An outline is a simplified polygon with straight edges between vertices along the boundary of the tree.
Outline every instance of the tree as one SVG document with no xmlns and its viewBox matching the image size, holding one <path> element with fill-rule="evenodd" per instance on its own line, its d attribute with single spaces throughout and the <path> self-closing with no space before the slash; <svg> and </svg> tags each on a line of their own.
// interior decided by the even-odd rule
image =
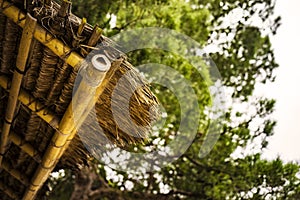
<svg viewBox="0 0 300 200">
<path fill-rule="evenodd" d="M 198 154 L 209 119 L 205 115 L 205 106 L 211 103 L 207 87 L 203 81 L 195 79 L 195 72 L 190 65 L 178 56 L 165 52 L 145 49 L 133 52 L 128 55 L 131 62 L 135 65 L 152 62 L 161 63 L 172 66 L 190 80 L 195 82 L 194 88 L 199 98 L 199 109 L 201 113 L 202 121 L 197 135 L 193 143 L 183 156 L 159 171 L 155 172 L 142 173 L 138 175 L 117 171 L 96 162 L 91 164 L 92 168 L 87 168 L 72 178 L 72 172 L 65 173 L 64 177 L 49 183 L 52 187 L 61 189 L 54 196 L 71 189 L 74 193 L 69 195 L 74 199 L 191 199 L 297 199 L 300 195 L 299 179 L 297 175 L 299 171 L 299 165 L 292 163 L 285 164 L 279 159 L 268 161 L 261 158 L 262 150 L 267 147 L 268 139 L 273 133 L 273 129 L 276 123 L 271 117 L 275 103 L 275 100 L 252 96 L 256 82 L 264 83 L 275 80 L 274 71 L 278 66 L 275 61 L 270 39 L 280 25 L 280 18 L 274 15 L 274 2 L 270 0 L 266 1 L 254 0 L 249 1 L 243 0 L 203 0 L 177 1 L 173 0 L 151 1 L 135 1 L 131 0 L 110 2 L 105 0 L 100 1 L 96 0 L 85 1 L 81 0 L 73 0 L 73 10 L 77 15 L 86 17 L 93 23 L 98 23 L 108 37 L 130 28 L 155 26 L 169 28 L 190 36 L 204 46 L 213 44 L 217 46 L 216 50 L 209 52 L 209 55 L 216 64 L 222 76 L 222 82 L 231 95 L 230 106 L 222 123 L 221 136 L 210 154 L 204 158 L 199 158 Z M 166 120 L 166 128 L 155 138 L 161 138 L 162 147 L 171 139 L 170 135 L 178 130 L 178 116 L 179 108 L 176 102 L 176 98 L 165 88 L 158 85 L 152 87 L 169 114 Z M 116 17 L 116 22 L 114 25 L 111 19 Z M 253 149 L 246 151 L 242 150 L 249 147 Z M 241 107 L 246 109 L 236 109 L 237 105 Z M 170 40 L 168 45 L 175 45 Z M 74 195 L 79 192 L 81 197 Z"/>
</svg>

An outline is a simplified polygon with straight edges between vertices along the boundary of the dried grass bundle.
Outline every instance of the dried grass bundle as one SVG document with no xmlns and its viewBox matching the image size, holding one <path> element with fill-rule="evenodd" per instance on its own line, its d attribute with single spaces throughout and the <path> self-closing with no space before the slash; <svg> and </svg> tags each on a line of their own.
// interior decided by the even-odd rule
<svg viewBox="0 0 300 200">
<path fill-rule="evenodd" d="M 71 71 L 71 68 L 67 63 L 59 62 L 57 69 L 58 68 L 55 78 L 54 82 L 48 94 L 46 102 L 46 105 L 53 105 L 57 100 L 60 95 L 64 85 Z"/>
<path fill-rule="evenodd" d="M 33 90 L 36 84 L 37 78 L 38 78 L 40 69 L 41 63 L 43 56 L 43 51 L 44 47 L 43 46 L 40 42 L 36 41 L 33 43 L 35 44 L 33 48 L 32 55 L 31 59 L 30 60 L 29 67 L 23 79 L 23 87 L 28 90 L 30 91 Z"/>
<path fill-rule="evenodd" d="M 48 48 L 44 48 L 43 59 L 42 58 L 41 68 L 39 74 L 33 94 L 34 97 L 43 101 L 43 102 L 47 101 L 47 94 L 49 93 L 50 89 L 52 86 L 55 79 L 56 72 L 57 68 L 57 64 L 59 60 L 57 56 Z"/>
<path fill-rule="evenodd" d="M 2 58 L 2 53 L 4 52 L 2 52 L 4 37 L 5 31 L 6 19 L 5 14 L 4 16 L 1 12 L 0 14 L 0 58 Z M 1 61 L 0 64 L 1 66 Z"/>
<path fill-rule="evenodd" d="M 70 102 L 71 102 L 73 89 L 74 83 L 76 79 L 77 75 L 77 70 L 72 70 L 70 74 L 69 75 L 68 79 L 66 81 L 63 85 L 63 87 L 57 103 L 56 104 L 55 112 L 59 114 L 59 115 L 63 115 L 63 114 L 65 111 Z"/>
<path fill-rule="evenodd" d="M 6 52 L 2 54 L 1 65 L 0 72 L 7 74 L 11 74 L 11 73 L 15 66 L 16 60 L 16 55 L 20 37 L 21 30 L 15 23 L 10 20 L 7 19 L 6 21 L 6 25 L 5 34 L 2 46 L 2 52 Z"/>
</svg>

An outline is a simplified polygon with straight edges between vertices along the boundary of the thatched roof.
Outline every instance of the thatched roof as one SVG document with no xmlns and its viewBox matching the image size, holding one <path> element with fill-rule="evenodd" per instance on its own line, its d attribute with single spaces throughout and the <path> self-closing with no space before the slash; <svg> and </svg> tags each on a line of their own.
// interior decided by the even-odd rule
<svg viewBox="0 0 300 200">
<path fill-rule="evenodd" d="M 144 141 L 150 122 L 150 108 L 157 105 L 157 100 L 139 75 L 127 61 L 125 56 L 111 45 L 110 41 L 101 34 L 101 29 L 97 26 L 93 27 L 81 19 L 70 13 L 70 1 L 63 1 L 61 5 L 50 0 L 14 0 L 8 1 L 0 0 L 0 99 L 0 131 L 1 135 L 0 158 L 0 198 L 4 200 L 9 199 L 34 199 L 36 195 L 54 168 L 75 168 L 86 163 L 89 158 L 89 154 L 76 134 L 76 129 L 72 120 L 72 110 L 77 110 L 85 117 L 93 98 L 82 98 L 85 106 L 72 107 L 72 96 L 73 88 L 80 64 L 97 43 L 102 42 L 102 48 L 97 50 L 98 54 L 104 55 L 111 61 L 111 66 L 108 72 L 104 75 L 104 79 L 96 89 L 84 87 L 83 92 L 93 90 L 100 96 L 96 100 L 97 119 L 107 137 L 117 145 L 124 146 Z M 130 115 L 135 123 L 143 126 L 131 126 L 131 120 L 125 120 L 121 123 L 127 126 L 131 133 L 126 133 L 119 128 L 112 115 L 111 108 L 111 101 L 112 92 L 120 77 L 128 71 L 131 72 L 126 85 L 121 85 L 121 91 L 128 92 L 137 85 L 145 85 L 136 90 L 130 101 Z M 123 115 L 127 105 L 123 105 L 124 101 L 121 94 L 117 94 L 119 105 L 118 114 Z"/>
</svg>

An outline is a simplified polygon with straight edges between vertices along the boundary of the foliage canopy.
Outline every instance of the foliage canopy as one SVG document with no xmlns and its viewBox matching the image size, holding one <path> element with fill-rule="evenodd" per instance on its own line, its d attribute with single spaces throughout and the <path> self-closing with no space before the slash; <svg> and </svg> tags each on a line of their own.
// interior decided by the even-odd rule
<svg viewBox="0 0 300 200">
<path fill-rule="evenodd" d="M 72 172 L 66 171 L 63 177 L 49 182 L 54 191 L 51 195 L 53 199 L 77 199 L 216 199 L 295 199 L 300 198 L 300 191 L 298 174 L 299 165 L 291 163 L 285 164 L 279 159 L 268 161 L 261 158 L 262 150 L 267 147 L 268 139 L 273 133 L 273 129 L 276 123 L 271 117 L 275 103 L 275 100 L 252 96 L 256 84 L 275 80 L 274 71 L 278 66 L 275 60 L 270 38 L 276 31 L 280 24 L 280 18 L 274 15 L 274 1 L 246 0 L 161 0 L 153 1 L 117 0 L 113 2 L 106 0 L 73 0 L 73 10 L 77 15 L 86 17 L 91 23 L 98 24 L 103 28 L 105 35 L 112 36 L 127 29 L 139 27 L 162 27 L 172 29 L 189 36 L 198 42 L 204 47 L 208 46 L 213 48 L 207 48 L 209 55 L 216 64 L 222 76 L 222 83 L 229 92 L 228 109 L 220 131 L 221 136 L 210 154 L 204 158 L 199 158 L 198 154 L 209 120 L 205 114 L 205 107 L 211 103 L 207 82 L 198 80 L 191 66 L 177 55 L 162 51 L 145 49 L 132 52 L 128 55 L 130 62 L 136 66 L 145 63 L 161 63 L 178 70 L 193 83 L 193 87 L 198 94 L 202 121 L 199 128 L 199 133 L 186 153 L 175 162 L 156 172 L 142 173 L 138 175 L 113 170 L 108 167 L 95 162 L 91 168 L 83 169 L 81 173 L 74 178 Z M 161 139 L 161 146 L 165 145 L 174 133 L 178 130 L 180 110 L 175 96 L 162 86 L 154 85 L 153 90 L 159 98 L 168 114 L 165 127 L 156 137 Z M 243 154 L 243 148 L 253 147 L 247 153 Z M 170 40 L 167 45 L 175 45 Z M 179 48 L 184 48 L 184 44 L 180 44 Z M 241 104 L 244 109 L 239 109 Z"/>
</svg>

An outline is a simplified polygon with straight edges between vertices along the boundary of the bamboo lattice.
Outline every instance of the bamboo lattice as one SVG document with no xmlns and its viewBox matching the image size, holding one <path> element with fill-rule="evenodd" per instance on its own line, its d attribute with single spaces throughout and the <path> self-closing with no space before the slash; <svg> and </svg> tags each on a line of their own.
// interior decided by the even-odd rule
<svg viewBox="0 0 300 200">
<path fill-rule="evenodd" d="M 40 199 L 37 194 L 54 168 L 69 168 L 78 170 L 80 165 L 87 164 L 90 154 L 84 147 L 80 139 L 76 134 L 76 128 L 73 117 L 74 112 L 79 113 L 81 117 L 77 123 L 84 123 L 84 119 L 90 119 L 89 112 L 92 106 L 96 104 L 97 119 L 105 134 L 115 144 L 123 147 L 135 143 L 140 143 L 145 140 L 151 120 L 150 113 L 155 115 L 155 107 L 159 104 L 145 82 L 133 68 L 124 55 L 112 46 L 110 41 L 102 35 L 102 29 L 97 26 L 93 27 L 87 23 L 85 18 L 81 19 L 70 13 L 70 1 L 63 0 L 60 5 L 54 1 L 49 0 L 45 1 L 12 0 L 8 1 L 0 0 L 0 114 L 1 151 L 0 156 L 0 196 L 2 200 L 17 199 Z M 112 115 L 110 102 L 113 90 L 120 78 L 129 71 L 127 85 L 121 85 L 120 91 L 131 93 L 131 89 L 138 85 L 143 85 L 134 94 L 130 102 L 130 109 L 132 120 L 141 126 L 133 126 L 128 119 L 121 122 L 130 129 L 130 134 L 124 132 L 117 125 Z M 98 50 L 99 54 L 106 56 L 110 62 L 108 72 L 92 71 L 90 79 L 98 81 L 98 87 L 90 86 L 89 82 L 81 81 L 75 96 L 72 98 L 74 84 L 80 66 L 93 47 L 97 45 L 101 41 L 103 49 Z M 118 114 L 123 116 L 128 105 L 124 105 L 122 94 L 116 96 L 119 103 Z M 81 102 L 75 107 L 71 107 L 74 101 Z M 93 131 L 97 127 L 90 126 L 89 130 Z M 92 142 L 95 135 L 88 135 Z M 102 144 L 92 144 L 96 147 Z M 39 196 L 44 194 L 40 191 Z M 37 21 L 36 26 L 33 21 Z"/>
</svg>

